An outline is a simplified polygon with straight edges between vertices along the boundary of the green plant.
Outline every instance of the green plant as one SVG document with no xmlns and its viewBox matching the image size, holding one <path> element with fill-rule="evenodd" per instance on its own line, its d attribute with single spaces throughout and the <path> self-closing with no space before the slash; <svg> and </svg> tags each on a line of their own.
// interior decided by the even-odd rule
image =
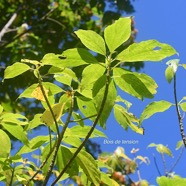
<svg viewBox="0 0 186 186">
<path fill-rule="evenodd" d="M 18 99 L 29 98 L 33 98 L 39 100 L 43 108 L 45 109 L 43 113 L 37 113 L 31 121 L 20 113 L 10 113 L 3 111 L 3 106 L 0 107 L 1 115 L 0 119 L 1 123 L 0 136 L 0 140 L 3 144 L 3 151 L 1 151 L 0 168 L 0 180 L 4 182 L 8 185 L 17 185 L 21 184 L 30 185 L 34 185 L 34 181 L 41 181 L 43 185 L 47 185 L 52 175 L 56 176 L 50 185 L 53 185 L 69 178 L 80 175 L 84 185 L 99 185 L 103 183 L 106 185 L 119 185 L 105 173 L 100 170 L 99 163 L 85 150 L 84 146 L 89 138 L 102 137 L 106 137 L 104 133 L 96 129 L 97 124 L 105 129 L 107 120 L 113 108 L 116 121 L 126 130 L 130 129 L 139 134 L 144 134 L 144 129 L 140 126 L 143 120 L 160 111 L 164 111 L 169 108 L 172 104 L 166 101 L 154 102 L 147 106 L 139 119 L 129 111 L 131 104 L 119 95 L 117 89 L 118 88 L 139 99 L 152 98 L 156 92 L 157 84 L 151 77 L 146 74 L 134 72 L 124 69 L 122 64 L 126 62 L 153 61 L 160 61 L 165 58 L 176 54 L 175 49 L 169 45 L 153 40 L 143 41 L 139 43 L 134 43 L 127 48 L 121 51 L 117 51 L 118 47 L 126 43 L 131 35 L 131 18 L 119 18 L 115 23 L 105 28 L 104 33 L 104 38 L 93 31 L 89 30 L 78 30 L 74 33 L 88 49 L 80 48 L 69 49 L 60 54 L 48 53 L 40 61 L 24 59 L 6 68 L 4 74 L 4 80 L 14 78 L 21 74 L 31 72 L 38 82 L 30 86 L 21 93 Z M 39 167 L 30 160 L 23 160 L 21 155 L 31 153 L 38 149 L 41 150 Z M 11 155 L 11 142 L 7 132 L 24 144 L 15 154 Z M 29 140 L 28 134 L 39 126 L 43 126 L 48 129 L 48 136 L 39 135 Z M 96 54 L 101 55 L 103 60 L 97 61 Z M 55 80 L 56 84 L 50 82 L 51 78 Z M 87 121 L 91 121 L 93 125 L 87 125 Z M 80 72 L 75 71 L 78 67 Z M 44 72 L 48 69 L 47 73 Z"/>
</svg>

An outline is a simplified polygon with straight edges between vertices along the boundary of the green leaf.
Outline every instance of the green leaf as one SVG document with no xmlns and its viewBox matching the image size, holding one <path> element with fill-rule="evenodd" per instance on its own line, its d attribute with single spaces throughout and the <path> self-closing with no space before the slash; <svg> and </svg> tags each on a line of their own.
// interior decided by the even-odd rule
<svg viewBox="0 0 186 186">
<path fill-rule="evenodd" d="M 97 111 L 95 107 L 94 101 L 91 99 L 86 98 L 82 96 L 77 96 L 77 104 L 79 109 L 84 116 L 87 117 L 94 115 L 98 114 L 97 113 Z M 94 120 L 95 118 L 96 117 L 91 117 L 90 120 Z"/>
<path fill-rule="evenodd" d="M 144 119 L 147 119 L 153 115 L 159 112 L 163 112 L 169 109 L 172 105 L 172 103 L 162 100 L 161 101 L 155 102 L 153 102 L 146 106 L 143 112 L 140 117 L 140 125 Z"/>
<path fill-rule="evenodd" d="M 78 82 L 78 80 L 75 74 L 71 69 L 67 68 L 66 68 L 60 73 L 58 73 L 54 75 L 54 77 L 56 80 L 57 81 L 69 86 L 71 86 L 71 83 L 74 79 L 74 81 Z"/>
<path fill-rule="evenodd" d="M 183 141 L 181 140 L 177 142 L 176 146 L 176 150 L 178 150 L 182 147 L 184 146 Z"/>
<path fill-rule="evenodd" d="M 186 102 L 184 102 L 180 104 L 181 109 L 185 112 L 186 112 Z"/>
<path fill-rule="evenodd" d="M 79 29 L 78 31 L 75 31 L 75 33 L 84 45 L 89 49 L 95 52 L 103 55 L 106 56 L 106 50 L 105 43 L 102 37 L 95 32 L 91 30 L 83 30 Z"/>
<path fill-rule="evenodd" d="M 161 144 L 150 143 L 152 144 L 148 145 L 148 147 L 156 147 L 156 149 L 159 153 L 163 154 L 167 154 L 167 155 L 172 157 L 173 156 L 172 153 L 169 148 Z"/>
<path fill-rule="evenodd" d="M 0 114 L 3 112 L 3 108 L 0 104 Z"/>
<path fill-rule="evenodd" d="M 32 69 L 27 65 L 23 63 L 17 62 L 13 64 L 14 65 L 8 66 L 5 70 L 4 75 L 4 79 L 8 79 L 13 78 L 29 70 L 30 69 Z"/>
<path fill-rule="evenodd" d="M 124 99 L 119 96 L 117 96 L 115 102 L 118 103 L 116 102 L 121 102 L 125 104 L 127 110 L 129 110 L 132 105 L 133 104 L 128 101 Z"/>
<path fill-rule="evenodd" d="M 159 153 L 166 154 L 169 156 L 173 156 L 172 153 L 169 148 L 161 144 L 158 144 L 156 148 Z"/>
<path fill-rule="evenodd" d="M 166 63 L 168 66 L 166 69 L 165 74 L 166 80 L 167 78 L 168 83 L 172 83 L 171 82 L 176 72 L 178 67 L 179 59 L 172 59 L 174 60 L 170 60 Z"/>
<path fill-rule="evenodd" d="M 78 147 L 77 148 L 81 145 L 82 142 L 80 138 L 75 135 L 75 137 L 72 133 L 70 136 L 64 136 L 63 141 L 64 143 L 74 147 Z"/>
<path fill-rule="evenodd" d="M 107 174 L 103 172 L 101 172 L 101 180 L 104 184 L 106 186 L 119 186 L 119 185 L 115 180 L 110 178 L 110 175 Z"/>
<path fill-rule="evenodd" d="M 186 68 L 186 64 L 181 64 L 181 65 L 185 70 Z"/>
<path fill-rule="evenodd" d="M 5 129 L 16 138 L 18 139 L 26 145 L 28 145 L 29 142 L 27 137 L 24 131 L 23 132 L 23 127 L 15 124 L 6 122 L 6 123 L 3 124 L 3 128 Z"/>
<path fill-rule="evenodd" d="M 3 123 L 7 123 L 5 122 L 13 123 L 19 125 L 27 125 L 28 123 L 27 118 L 24 116 L 20 114 L 10 113 L 5 113 L 1 116 L 2 122 Z"/>
<path fill-rule="evenodd" d="M 49 94 L 53 94 L 52 95 L 59 93 L 64 92 L 63 89 L 62 89 L 58 86 L 52 83 L 48 82 L 44 82 L 42 83 L 44 87 L 48 90 L 49 90 Z M 38 87 L 38 83 L 34 84 L 33 84 L 25 90 L 24 91 L 24 92 L 20 94 L 18 98 L 23 98 L 21 97 L 30 98 L 34 98 L 34 96 L 32 94 L 34 90 Z"/>
<path fill-rule="evenodd" d="M 76 123 L 80 125 L 82 128 L 84 125 L 84 120 L 83 122 L 82 117 L 79 113 L 73 112 L 72 115 Z"/>
<path fill-rule="evenodd" d="M 99 186 L 101 181 L 101 175 L 96 162 L 92 156 L 90 154 L 83 150 L 81 150 L 78 154 L 76 158 L 76 160 L 80 167 L 81 167 L 83 171 L 86 175 L 89 181 L 91 181 L 95 186 Z M 77 149 L 75 149 L 70 149 L 73 154 L 76 150 Z"/>
<path fill-rule="evenodd" d="M 168 83 L 172 83 L 171 82 L 174 76 L 174 72 L 171 66 L 168 66 L 165 71 L 165 75 L 166 79 L 168 82 Z"/>
<path fill-rule="evenodd" d="M 59 171 L 61 171 L 66 165 L 69 161 L 70 157 L 71 159 L 73 155 L 69 148 L 68 148 L 64 146 L 60 146 L 60 148 L 57 155 L 57 161 L 56 163 Z M 70 177 L 73 176 L 78 175 L 79 169 L 78 165 L 75 159 L 70 165 L 66 171 L 66 173 L 68 173 Z"/>
<path fill-rule="evenodd" d="M 50 65 L 61 68 L 70 67 L 75 67 L 83 65 L 86 65 L 90 63 L 98 63 L 98 62 L 94 56 L 89 52 L 85 49 L 81 48 L 72 48 L 74 49 L 69 49 L 65 51 L 61 54 L 57 54 L 51 53 L 46 54 L 41 61 L 44 65 Z"/>
<path fill-rule="evenodd" d="M 19 155 L 20 153 L 20 155 L 22 154 L 29 153 L 34 151 L 40 147 L 45 143 L 49 141 L 49 139 L 50 141 L 49 136 L 45 136 L 41 135 L 42 136 L 38 136 L 30 140 L 29 141 L 29 146 L 25 146 L 25 145 L 20 148 L 17 153 Z"/>
<path fill-rule="evenodd" d="M 114 83 L 112 79 L 109 84 L 108 92 L 106 101 L 104 105 L 105 105 L 101 114 L 99 121 L 100 126 L 104 128 L 106 127 L 106 122 L 113 108 L 117 94 L 116 88 Z M 105 93 L 106 77 L 107 76 L 103 75 L 95 82 L 93 89 L 93 99 L 96 106 L 97 111 L 99 112 L 100 107 L 102 103 L 103 98 Z"/>
<path fill-rule="evenodd" d="M 161 177 L 157 177 L 157 178 L 156 180 L 159 186 L 185 186 L 186 184 L 186 178 L 175 177 L 171 178 L 163 176 Z"/>
<path fill-rule="evenodd" d="M 114 78 L 115 83 L 124 91 L 131 95 L 143 100 L 144 97 L 151 98 L 155 97 L 153 96 L 156 92 L 157 85 L 155 81 L 149 76 L 148 75 L 134 72 L 131 72 L 121 68 L 114 68 L 113 72 Z"/>
<path fill-rule="evenodd" d="M 133 123 L 133 122 L 138 124 L 139 121 L 138 120 L 132 113 L 128 113 L 127 110 L 120 105 L 116 105 L 118 104 L 114 105 L 114 115 L 117 122 L 126 130 L 127 130 L 129 126 L 134 132 L 135 132 L 143 135 L 144 131 L 143 128 L 140 128 L 134 124 Z"/>
<path fill-rule="evenodd" d="M 155 40 L 149 40 L 147 41 L 143 41 L 139 43 L 135 43 L 131 45 L 126 49 L 117 55 L 116 60 L 119 60 L 123 62 L 132 62 L 149 61 L 160 61 L 167 57 L 177 54 L 176 53 L 175 49 L 171 46 L 167 44 L 161 43 Z"/>
<path fill-rule="evenodd" d="M 77 137 L 76 136 L 80 138 L 85 138 L 90 130 L 91 128 L 90 126 L 86 126 L 82 127 L 80 125 L 76 125 L 76 126 L 71 127 L 73 128 L 68 129 L 66 133 L 65 132 L 65 136 L 73 136 Z M 90 138 L 102 137 L 106 137 L 106 135 L 102 132 L 97 129 L 94 129 L 93 133 L 91 134 Z"/>
<path fill-rule="evenodd" d="M 9 137 L 4 131 L 0 129 L 0 142 L 1 146 L 0 155 L 1 158 L 7 158 L 9 156 L 11 148 L 11 142 Z"/>
<path fill-rule="evenodd" d="M 105 71 L 105 67 L 104 67 L 99 64 L 91 64 L 84 68 L 82 75 L 82 78 L 81 83 L 78 89 L 78 92 L 82 95 L 84 96 L 92 99 L 92 92 L 93 86 L 96 81 L 97 80 L 103 75 Z"/>
<path fill-rule="evenodd" d="M 117 48 L 126 41 L 128 40 L 131 34 L 131 18 L 129 17 L 125 17 L 127 18 L 121 18 L 117 20 L 111 25 L 106 27 L 104 31 L 104 35 L 106 43 L 110 51 L 110 53 L 113 53 L 116 48 Z"/>
</svg>

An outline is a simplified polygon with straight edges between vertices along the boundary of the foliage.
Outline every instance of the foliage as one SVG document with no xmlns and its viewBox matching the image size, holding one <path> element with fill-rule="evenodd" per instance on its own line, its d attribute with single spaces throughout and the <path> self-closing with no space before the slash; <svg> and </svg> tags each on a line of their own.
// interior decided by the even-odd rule
<svg viewBox="0 0 186 186">
<path fill-rule="evenodd" d="M 36 60 L 40 61 L 45 54 L 50 52 L 59 53 L 67 49 L 79 46 L 83 47 L 73 32 L 78 29 L 93 30 L 100 34 L 103 28 L 117 19 L 124 13 L 126 14 L 134 12 L 134 8 L 131 1 L 97 0 L 89 0 L 91 1 L 84 0 L 78 1 L 80 0 L 47 0 L 43 1 L 21 0 L 5 0 L 0 2 L 0 18 L 1 16 L 0 25 L 1 30 L 0 33 L 0 79 L 2 81 L 5 67 L 19 61 L 24 58 Z M 0 85 L 1 92 L 0 97 L 1 103 L 6 111 L 23 112 L 32 119 L 35 113 L 42 111 L 39 102 L 35 101 L 34 108 L 31 100 L 16 100 L 20 92 L 32 84 L 36 82 L 35 78 L 27 72 L 16 78 L 11 79 Z M 126 45 L 127 46 L 133 42 L 135 37 L 136 31 L 133 24 L 132 28 L 133 32 L 130 39 Z M 140 65 L 135 65 L 136 68 L 140 68 Z M 75 70 L 78 74 L 79 68 Z M 47 70 L 45 67 L 45 73 Z M 30 77 L 28 82 L 28 76 Z"/>
<path fill-rule="evenodd" d="M 153 61 L 159 61 L 176 53 L 175 49 L 169 45 L 153 40 L 143 41 L 139 43 L 131 44 L 128 48 L 121 50 L 120 45 L 128 41 L 131 35 L 131 26 L 132 22 L 130 17 L 117 19 L 112 25 L 106 27 L 102 36 L 91 30 L 78 29 L 75 33 L 82 43 L 88 50 L 81 48 L 74 48 L 65 50 L 61 54 L 49 53 L 45 55 L 41 60 L 34 60 L 24 59 L 9 66 L 5 69 L 3 81 L 4 83 L 10 79 L 15 78 L 23 73 L 31 75 L 35 82 L 20 94 L 19 99 L 31 98 L 37 100 L 42 105 L 43 113 L 37 113 L 32 120 L 20 113 L 15 113 L 7 112 L 1 105 L 1 139 L 6 145 L 1 153 L 0 170 L 0 179 L 8 185 L 18 184 L 33 185 L 37 181 L 41 181 L 44 186 L 50 183 L 53 185 L 70 178 L 80 176 L 81 182 L 85 185 L 119 185 L 109 175 L 100 169 L 105 165 L 109 170 L 118 169 L 118 165 L 127 162 L 123 158 L 130 162 L 130 166 L 127 165 L 129 173 L 135 171 L 137 167 L 136 159 L 146 162 L 145 158 L 137 155 L 133 161 L 127 156 L 121 148 L 115 152 L 116 156 L 108 156 L 107 161 L 101 163 L 93 158 L 85 149 L 84 146 L 89 138 L 106 137 L 104 133 L 95 128 L 99 124 L 104 130 L 107 124 L 107 120 L 113 109 L 116 120 L 125 130 L 132 130 L 137 133 L 144 134 L 144 129 L 140 126 L 143 121 L 159 111 L 162 112 L 168 109 L 172 104 L 166 101 L 153 102 L 147 106 L 139 119 L 129 111 L 131 103 L 121 97 L 118 93 L 118 88 L 129 94 L 142 100 L 145 98 L 152 98 L 156 92 L 157 85 L 151 77 L 145 74 L 130 71 L 125 69 L 122 64 L 125 60 L 126 55 L 126 62 Z M 23 145 L 15 154 L 10 154 L 10 140 L 7 133 L 9 133 L 19 140 Z M 48 129 L 49 133 L 45 136 L 36 136 L 30 139 L 29 135 L 38 125 Z M 39 167 L 29 158 L 29 161 L 22 158 L 23 153 L 29 155 L 40 148 Z M 170 154 L 169 150 L 162 145 L 151 144 L 151 146 L 157 146 L 158 152 Z M 121 33 L 115 43 L 111 36 Z M 76 67 L 83 67 L 77 76 Z M 102 57 L 98 59 L 94 54 L 99 53 Z M 148 183 L 143 179 L 143 185 Z M 136 154 L 135 148 L 131 153 Z M 93 125 L 87 125 L 91 121 Z M 55 83 L 51 83 L 51 78 Z"/>
</svg>

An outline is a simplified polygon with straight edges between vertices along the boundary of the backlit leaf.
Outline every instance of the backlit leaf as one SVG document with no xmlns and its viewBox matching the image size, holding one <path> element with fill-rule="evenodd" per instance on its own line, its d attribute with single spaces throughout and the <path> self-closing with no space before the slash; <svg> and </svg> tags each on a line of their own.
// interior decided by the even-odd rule
<svg viewBox="0 0 186 186">
<path fill-rule="evenodd" d="M 58 86 L 52 83 L 48 82 L 44 82 L 42 83 L 46 90 L 49 90 L 48 94 L 52 94 L 53 95 L 58 93 L 63 92 L 63 89 L 62 89 Z M 24 90 L 24 92 L 20 94 L 18 98 L 23 98 L 21 97 L 30 98 L 35 98 L 33 94 L 34 90 L 38 87 L 38 83 L 34 84 L 31 85 L 31 86 Z"/>
<path fill-rule="evenodd" d="M 75 33 L 84 45 L 89 49 L 97 53 L 101 54 L 105 56 L 106 54 L 106 50 L 105 43 L 103 39 L 100 35 L 95 32 L 91 30 L 83 30 L 79 29 L 78 31 L 75 31 Z"/>
<path fill-rule="evenodd" d="M 25 132 L 23 131 L 23 127 L 12 123 L 7 123 L 9 122 L 3 124 L 3 128 L 5 129 L 12 135 L 16 138 L 20 140 L 20 141 L 26 145 L 28 145 L 29 142 Z"/>
<path fill-rule="evenodd" d="M 167 177 L 163 176 L 161 177 L 157 177 L 157 178 L 156 180 L 159 186 L 182 186 L 186 185 L 186 178 L 176 177 L 171 178 L 173 177 Z"/>
<path fill-rule="evenodd" d="M 140 125 L 144 119 L 147 119 L 153 115 L 159 112 L 163 112 L 169 109 L 172 105 L 172 103 L 162 100 L 161 101 L 155 102 L 153 102 L 146 106 L 140 117 Z"/>
<path fill-rule="evenodd" d="M 36 89 L 35 88 L 31 95 L 33 97 L 38 100 L 42 101 L 46 101 L 44 97 L 43 93 L 40 86 L 37 86 Z M 48 97 L 48 92 L 49 92 L 43 85 L 43 87 L 46 97 Z"/>
<path fill-rule="evenodd" d="M 186 112 L 186 102 L 184 102 L 180 104 L 181 109 L 185 112 Z"/>
<path fill-rule="evenodd" d="M 63 110 L 65 103 L 58 103 L 54 105 L 53 104 L 52 109 L 53 113 L 57 122 L 60 120 Z M 52 115 L 52 114 L 48 108 L 42 115 L 41 118 L 41 122 L 45 123 L 47 126 L 53 125 L 54 123 L 54 119 Z"/>
<path fill-rule="evenodd" d="M 12 65 L 7 67 L 4 72 L 4 79 L 8 79 L 13 78 L 29 70 L 30 69 L 31 69 L 28 65 L 18 62 L 17 62 Z"/>
<path fill-rule="evenodd" d="M 105 105 L 104 107 L 101 115 L 99 121 L 100 126 L 104 128 L 106 127 L 106 122 L 113 108 L 117 94 L 116 88 L 114 83 L 112 79 L 109 84 L 109 87 L 106 101 L 104 105 Z M 98 79 L 95 83 L 93 89 L 93 99 L 96 106 L 97 111 L 99 112 L 100 106 L 101 106 L 105 91 L 106 80 L 106 76 L 104 75 Z"/>
<path fill-rule="evenodd" d="M 126 41 L 128 40 L 131 34 L 131 18 L 129 17 L 125 17 L 127 18 L 121 18 L 117 20 L 113 24 L 106 27 L 104 31 L 104 37 L 107 45 L 110 51 L 110 53 L 113 53 L 116 48 L 117 48 Z"/>
<path fill-rule="evenodd" d="M 153 98 L 153 96 L 156 92 L 157 85 L 155 81 L 149 76 L 145 74 L 128 71 L 124 69 L 120 68 L 114 68 L 113 72 L 114 78 L 115 83 L 124 91 L 131 95 L 143 100 L 144 97 L 151 98 Z"/>
<path fill-rule="evenodd" d="M 115 104 L 114 107 L 114 115 L 117 122 L 126 130 L 127 130 L 129 126 L 134 132 L 135 132 L 143 135 L 144 133 L 144 129 L 137 126 L 138 125 L 132 124 L 135 123 L 139 124 L 138 123 L 139 121 L 138 120 L 132 113 L 128 113 L 127 110 L 120 105 Z"/>
<path fill-rule="evenodd" d="M 181 140 L 177 142 L 176 146 L 176 150 L 178 150 L 182 147 L 184 146 L 183 141 L 184 140 Z"/>
<path fill-rule="evenodd" d="M 46 54 L 41 61 L 44 65 L 50 65 L 61 68 L 68 67 L 75 67 L 83 65 L 86 65 L 90 63 L 98 63 L 95 57 L 89 52 L 85 49 L 81 48 L 72 48 L 74 49 L 69 49 L 65 51 L 61 54 L 57 54 L 51 53 Z"/>
<path fill-rule="evenodd" d="M 117 55 L 116 59 L 121 61 L 124 62 L 132 62 L 149 61 L 160 61 L 167 57 L 174 55 L 176 53 L 175 49 L 171 46 L 167 44 L 161 43 L 155 40 L 149 40 L 147 41 L 143 41 L 139 43 L 134 43 Z"/>
<path fill-rule="evenodd" d="M 7 158 L 9 155 L 11 148 L 11 142 L 9 137 L 4 131 L 0 129 L 0 142 L 1 146 L 0 155 L 1 158 Z"/>
<path fill-rule="evenodd" d="M 81 167 L 83 171 L 86 175 L 89 181 L 91 181 L 95 186 L 99 186 L 100 185 L 101 177 L 100 171 L 99 171 L 97 163 L 94 159 L 90 154 L 83 150 L 81 150 L 78 154 L 76 158 L 76 160 L 80 167 Z M 75 149 L 70 149 L 73 154 L 76 150 L 77 149 Z"/>
</svg>

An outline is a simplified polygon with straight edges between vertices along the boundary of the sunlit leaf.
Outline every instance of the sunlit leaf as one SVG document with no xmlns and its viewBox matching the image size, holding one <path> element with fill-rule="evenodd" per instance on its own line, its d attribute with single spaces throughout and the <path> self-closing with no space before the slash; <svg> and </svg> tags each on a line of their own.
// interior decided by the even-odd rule
<svg viewBox="0 0 186 186">
<path fill-rule="evenodd" d="M 44 82 L 42 83 L 43 85 L 46 89 L 47 90 L 49 90 L 49 93 L 47 94 L 51 94 L 53 95 L 58 93 L 63 92 L 63 89 L 62 89 L 58 86 L 52 83 L 48 82 Z M 31 86 L 24 90 L 24 92 L 20 94 L 21 95 L 17 98 L 24 98 L 22 97 L 29 98 L 34 98 L 33 91 L 34 93 L 34 91 L 38 86 L 37 82 L 36 84 L 32 84 Z"/>
<path fill-rule="evenodd" d="M 115 186 L 119 186 L 119 184 L 113 179 L 111 179 L 109 175 L 103 172 L 101 172 L 101 178 L 102 184 L 103 182 L 105 186 L 112 186 L 110 185 Z"/>
<path fill-rule="evenodd" d="M 57 123 L 60 119 L 64 108 L 65 103 L 58 103 L 54 105 L 53 104 L 52 109 L 53 113 Z M 50 110 L 51 109 L 47 109 L 42 115 L 41 118 L 41 122 L 45 123 L 47 126 L 50 126 L 54 124 L 54 119 L 52 114 Z"/>
<path fill-rule="evenodd" d="M 110 51 L 110 53 L 113 53 L 116 48 L 117 48 L 126 41 L 128 40 L 131 34 L 131 18 L 129 17 L 125 17 L 127 18 L 121 18 L 117 20 L 113 24 L 106 27 L 104 31 L 104 37 L 107 45 Z"/>
<path fill-rule="evenodd" d="M 26 132 L 23 131 L 23 127 L 16 124 L 6 122 L 6 123 L 3 124 L 3 128 L 5 129 L 16 138 L 20 140 L 20 141 L 26 145 L 28 145 L 29 142 L 27 136 L 26 137 Z"/>
<path fill-rule="evenodd" d="M 117 94 L 116 88 L 114 83 L 112 79 L 109 84 L 108 92 L 106 101 L 104 105 L 105 105 L 104 107 L 101 115 L 99 121 L 100 126 L 104 128 L 106 127 L 106 122 L 113 108 Z M 96 106 L 97 111 L 99 112 L 100 106 L 102 105 L 102 101 L 105 93 L 106 77 L 104 74 L 103 76 L 98 79 L 94 85 L 93 90 L 93 99 Z"/>
<path fill-rule="evenodd" d="M 49 136 L 45 136 L 41 135 L 42 136 L 37 136 L 30 140 L 29 141 L 29 146 L 25 146 L 25 145 L 20 148 L 17 153 L 18 154 L 23 154 L 35 151 L 37 149 L 42 146 L 42 145 L 50 140 Z"/>
<path fill-rule="evenodd" d="M 126 130 L 127 130 L 129 126 L 134 132 L 144 135 L 142 134 L 144 134 L 144 130 L 143 128 L 139 128 L 137 125 L 133 124 L 133 122 L 138 124 L 139 121 L 138 120 L 133 114 L 127 112 L 127 110 L 120 105 L 115 104 L 114 107 L 114 114 L 115 118 L 120 125 Z"/>
<path fill-rule="evenodd" d="M 185 69 L 186 69 L 186 64 L 179 64 Z"/>
<path fill-rule="evenodd" d="M 184 140 L 181 140 L 177 142 L 176 146 L 176 150 L 178 150 L 182 147 L 184 146 L 183 141 Z"/>
<path fill-rule="evenodd" d="M 157 177 L 157 178 L 156 180 L 159 186 L 182 186 L 186 185 L 186 178 L 176 177 L 171 178 L 169 177 L 161 176 L 163 177 Z"/>
<path fill-rule="evenodd" d="M 4 72 L 4 79 L 8 79 L 13 78 L 29 70 L 30 69 L 32 69 L 27 65 L 23 63 L 17 62 L 12 65 L 7 67 Z"/>
<path fill-rule="evenodd" d="M 42 101 L 46 101 L 40 86 L 37 86 L 36 89 L 35 88 L 31 95 L 33 97 L 38 100 Z M 43 89 L 47 98 L 48 98 L 48 92 L 49 92 L 43 85 Z"/>
<path fill-rule="evenodd" d="M 8 123 L 13 123 L 19 125 L 27 125 L 28 123 L 27 118 L 24 116 L 20 114 L 16 113 L 17 114 L 13 113 L 9 113 L 8 112 L 4 113 L 1 117 L 2 121 L 2 123 L 10 122 Z"/>
<path fill-rule="evenodd" d="M 82 96 L 77 96 L 76 100 L 77 98 L 77 101 L 78 107 L 81 112 L 85 117 L 89 117 L 93 115 L 96 115 L 97 113 L 97 111 L 93 100 L 91 99 L 86 98 Z M 96 117 L 91 117 L 90 120 L 94 120 L 95 118 Z"/>
<path fill-rule="evenodd" d="M 95 186 L 99 186 L 100 185 L 101 177 L 100 170 L 99 172 L 98 166 L 96 162 L 92 156 L 90 154 L 83 150 L 81 150 L 78 154 L 76 158 L 76 160 L 79 165 L 82 169 L 84 173 L 85 173 L 87 177 Z M 70 149 L 73 154 L 76 150 L 77 149 L 75 149 Z"/>
<path fill-rule="evenodd" d="M 73 136 L 81 138 L 85 138 L 90 130 L 91 128 L 90 126 L 86 126 L 82 127 L 79 125 L 75 125 L 77 126 L 74 126 L 66 131 L 65 136 Z M 106 137 L 106 135 L 102 132 L 97 129 L 94 129 L 93 133 L 91 134 L 90 138 L 102 137 Z"/>
<path fill-rule="evenodd" d="M 161 144 L 150 143 L 152 144 L 148 145 L 148 147 L 156 147 L 156 149 L 159 153 L 163 154 L 167 154 L 167 155 L 172 157 L 173 156 L 171 150 L 167 147 Z"/>
<path fill-rule="evenodd" d="M 80 125 L 82 128 L 84 125 L 84 121 L 83 123 L 82 117 L 79 113 L 73 112 L 72 115 L 74 119 L 74 121 Z"/>
<path fill-rule="evenodd" d="M 9 137 L 4 131 L 0 129 L 0 142 L 1 146 L 0 155 L 1 158 L 7 158 L 9 155 L 11 148 L 11 142 Z"/>
<path fill-rule="evenodd" d="M 160 61 L 167 57 L 174 55 L 176 53 L 175 49 L 171 46 L 167 44 L 161 43 L 155 40 L 149 40 L 147 41 L 143 41 L 139 43 L 134 43 L 117 55 L 116 59 L 121 61 L 124 62 L 132 62 L 149 61 Z"/>
<path fill-rule="evenodd" d="M 124 69 L 120 68 L 114 68 L 113 72 L 114 78 L 115 83 L 124 91 L 131 95 L 143 100 L 144 97 L 151 98 L 153 98 L 153 96 L 156 92 L 157 85 L 155 81 L 149 76 L 145 74 L 128 71 Z"/>
<path fill-rule="evenodd" d="M 57 161 L 56 163 L 59 171 L 61 171 L 66 165 L 69 161 L 69 160 L 73 155 L 73 154 L 70 150 L 70 149 L 64 146 L 60 146 L 60 148 L 57 155 Z M 77 163 L 75 159 L 71 164 L 66 171 L 66 173 L 70 174 L 68 175 L 71 176 L 78 175 L 79 168 Z"/>
<path fill-rule="evenodd" d="M 75 31 L 75 33 L 84 45 L 89 49 L 97 53 L 101 54 L 105 56 L 106 54 L 106 50 L 105 43 L 103 39 L 100 35 L 95 32 L 91 30 L 83 30 L 79 29 L 78 31 Z"/>
<path fill-rule="evenodd" d="M 176 72 L 178 67 L 179 59 L 172 59 L 174 60 L 170 60 L 166 63 L 168 66 L 165 71 L 165 76 L 168 82 L 168 83 L 172 83 L 171 82 Z"/>
<path fill-rule="evenodd" d="M 57 54 L 51 53 L 46 54 L 41 61 L 44 65 L 50 65 L 61 68 L 68 67 L 75 67 L 83 65 L 86 65 L 90 63 L 98 63 L 95 57 L 89 52 L 85 49 L 81 48 L 72 48 L 74 49 L 69 49 L 65 51 L 61 54 Z"/>
<path fill-rule="evenodd" d="M 140 125 L 144 119 L 147 119 L 153 115 L 159 112 L 163 112 L 169 109 L 172 105 L 172 103 L 162 100 L 161 101 L 155 102 L 153 102 L 146 106 L 140 117 Z"/>
<path fill-rule="evenodd" d="M 186 102 L 184 102 L 180 104 L 181 109 L 185 112 L 186 112 Z"/>
<path fill-rule="evenodd" d="M 119 96 L 117 96 L 115 102 L 118 103 L 116 102 L 121 102 L 125 104 L 126 106 L 127 111 L 129 108 L 130 110 L 130 108 L 132 105 L 133 104 L 128 101 L 124 99 Z"/>
<path fill-rule="evenodd" d="M 0 114 L 3 112 L 3 108 L 0 104 Z"/>
</svg>

